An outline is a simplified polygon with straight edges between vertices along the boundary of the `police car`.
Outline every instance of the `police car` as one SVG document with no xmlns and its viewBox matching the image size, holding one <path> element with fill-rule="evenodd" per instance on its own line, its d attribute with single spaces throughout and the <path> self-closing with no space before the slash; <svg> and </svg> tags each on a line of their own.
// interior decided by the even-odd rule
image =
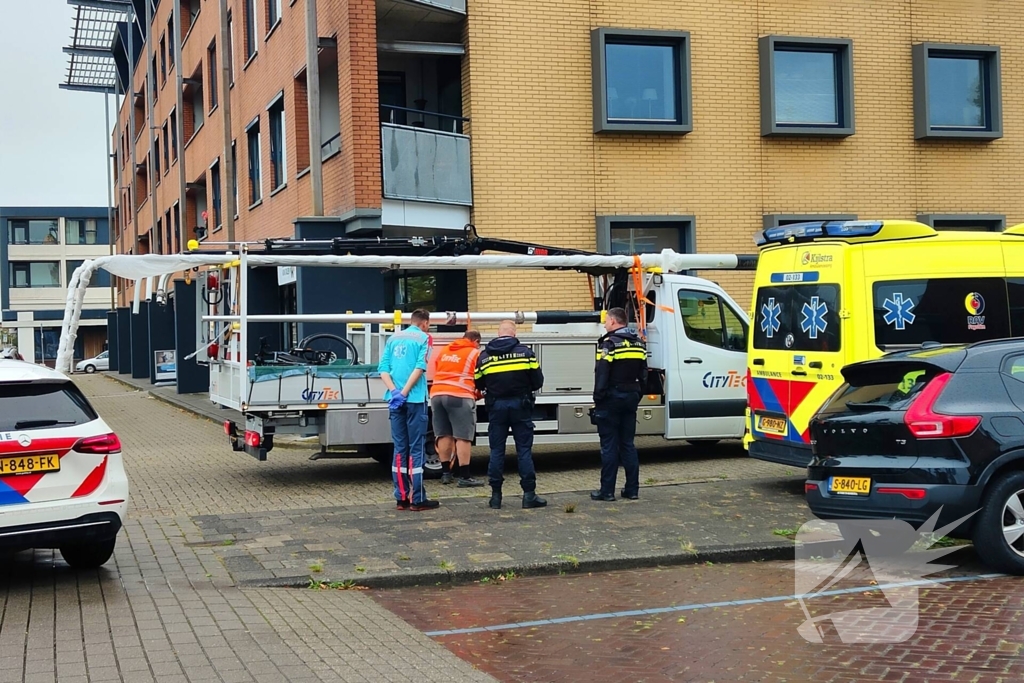
<svg viewBox="0 0 1024 683">
<path fill-rule="evenodd" d="M 0 551 L 16 551 L 34 548 L 58 548 L 65 561 L 74 568 L 91 568 L 104 564 L 110 558 L 127 509 L 129 488 L 122 460 L 120 441 L 67 376 L 57 371 L 18 360 L 0 360 Z"/>
</svg>

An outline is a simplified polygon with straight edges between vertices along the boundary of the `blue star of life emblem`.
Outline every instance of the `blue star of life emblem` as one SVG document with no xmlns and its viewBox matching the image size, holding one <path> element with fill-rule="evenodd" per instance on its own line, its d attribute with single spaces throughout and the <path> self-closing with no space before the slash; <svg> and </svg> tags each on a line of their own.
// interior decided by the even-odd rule
<svg viewBox="0 0 1024 683">
<path fill-rule="evenodd" d="M 801 324 L 801 330 L 808 335 L 809 339 L 817 339 L 818 334 L 825 332 L 827 325 L 825 318 L 828 310 L 826 303 L 820 301 L 818 296 L 812 296 L 810 302 L 804 304 L 801 310 L 803 317 Z"/>
<path fill-rule="evenodd" d="M 883 318 L 884 322 L 889 325 L 894 325 L 895 329 L 899 331 L 905 330 L 906 326 L 914 323 L 916 315 L 912 312 L 915 304 L 911 298 L 904 299 L 902 293 L 896 292 L 889 298 L 885 299 L 882 305 L 886 312 Z"/>
<path fill-rule="evenodd" d="M 766 333 L 766 337 L 770 339 L 779 329 L 781 325 L 779 319 L 781 312 L 781 306 L 775 302 L 774 297 L 770 297 L 762 307 L 761 311 L 763 316 L 760 325 L 760 329 Z"/>
</svg>

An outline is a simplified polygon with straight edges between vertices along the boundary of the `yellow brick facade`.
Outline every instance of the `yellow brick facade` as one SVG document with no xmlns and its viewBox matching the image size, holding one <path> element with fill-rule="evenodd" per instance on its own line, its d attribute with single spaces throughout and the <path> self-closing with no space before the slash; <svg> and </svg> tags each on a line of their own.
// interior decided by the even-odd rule
<svg viewBox="0 0 1024 683">
<path fill-rule="evenodd" d="M 955 1 L 951 0 L 872 1 L 632 0 L 552 0 L 542 3 L 469 0 L 464 98 L 465 115 L 471 118 L 474 195 L 473 220 L 480 234 L 591 249 L 596 247 L 596 215 L 695 215 L 698 252 L 753 253 L 752 237 L 766 214 L 854 213 L 861 218 L 913 219 L 921 213 L 1005 215 L 1008 226 L 1024 220 L 1024 202 L 1015 161 L 1024 158 L 1024 0 Z M 690 31 L 693 132 L 686 134 L 593 133 L 590 31 L 599 27 Z M 856 133 L 848 138 L 761 137 L 758 37 L 772 35 L 852 39 Z M 1000 46 L 1004 136 L 996 141 L 915 140 L 911 48 L 920 41 Z M 470 274 L 470 307 L 475 310 L 586 307 L 589 292 L 582 276 L 508 272 Z M 704 273 L 723 284 L 743 306 L 750 303 L 750 273 Z"/>
</svg>

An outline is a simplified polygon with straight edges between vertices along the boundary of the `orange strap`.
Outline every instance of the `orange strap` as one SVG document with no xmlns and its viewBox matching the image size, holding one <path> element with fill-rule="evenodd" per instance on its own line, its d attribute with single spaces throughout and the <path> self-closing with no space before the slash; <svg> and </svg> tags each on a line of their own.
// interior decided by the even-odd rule
<svg viewBox="0 0 1024 683">
<path fill-rule="evenodd" d="M 636 311 L 637 309 L 638 328 L 640 337 L 646 340 L 646 316 L 644 310 L 644 304 L 648 305 L 655 306 L 663 311 L 670 313 L 674 313 L 674 309 L 668 306 L 650 301 L 645 295 L 644 291 L 641 260 L 639 254 L 633 256 L 634 265 L 632 269 L 633 282 L 637 304 Z"/>
</svg>

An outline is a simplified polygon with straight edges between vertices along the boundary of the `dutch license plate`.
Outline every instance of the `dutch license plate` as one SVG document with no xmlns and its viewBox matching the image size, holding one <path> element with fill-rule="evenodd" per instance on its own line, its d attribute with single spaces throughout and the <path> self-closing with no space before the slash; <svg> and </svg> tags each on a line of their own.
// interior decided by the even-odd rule
<svg viewBox="0 0 1024 683">
<path fill-rule="evenodd" d="M 54 453 L 45 455 L 38 455 L 4 458 L 0 458 L 0 476 L 60 471 L 60 457 Z"/>
<path fill-rule="evenodd" d="M 785 435 L 787 431 L 787 421 L 783 418 L 778 418 L 763 416 L 758 416 L 758 430 L 762 432 L 780 435 Z"/>
<path fill-rule="evenodd" d="M 864 477 L 832 477 L 830 480 L 829 491 L 835 493 L 849 495 L 869 495 L 871 488 L 871 482 L 870 478 Z"/>
</svg>

